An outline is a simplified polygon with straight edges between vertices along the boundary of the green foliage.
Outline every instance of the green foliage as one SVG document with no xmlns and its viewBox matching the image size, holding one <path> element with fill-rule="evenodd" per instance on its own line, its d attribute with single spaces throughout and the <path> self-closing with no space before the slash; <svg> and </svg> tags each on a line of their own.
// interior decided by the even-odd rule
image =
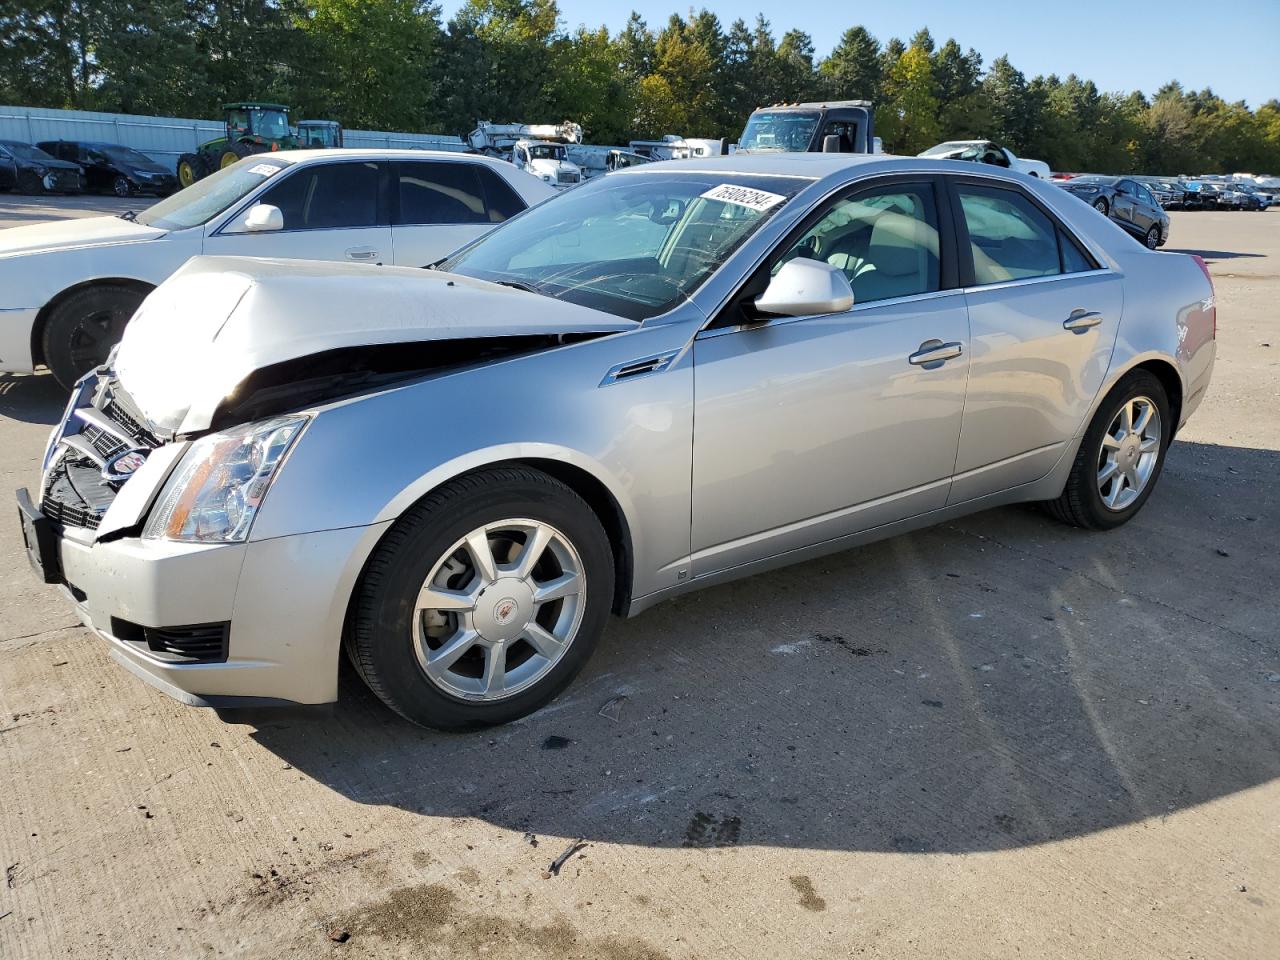
<svg viewBox="0 0 1280 960">
<path fill-rule="evenodd" d="M 826 58 L 817 57 L 813 37 L 794 29 L 778 37 L 764 16 L 723 25 L 708 9 L 690 9 L 655 30 L 635 13 L 619 33 L 587 26 L 566 31 L 555 0 L 466 0 L 446 25 L 434 0 L 0 0 L 0 103 L 216 118 L 222 102 L 237 99 L 277 100 L 293 105 L 293 117 L 333 118 L 353 127 L 465 133 L 479 120 L 582 123 L 590 142 L 619 143 L 671 133 L 735 139 L 752 109 L 771 103 L 815 99 L 867 99 L 876 104 L 877 130 L 889 151 L 912 154 L 944 139 L 991 138 L 1057 169 L 1155 173 L 1280 172 L 1280 102 L 1273 100 L 1255 109 L 1170 82 L 1148 99 L 1139 93 L 1105 92 L 1077 75 L 1027 77 L 1004 55 L 985 68 L 981 55 L 949 39 L 938 43 L 927 28 L 882 44 L 862 26 L 850 26 Z"/>
</svg>

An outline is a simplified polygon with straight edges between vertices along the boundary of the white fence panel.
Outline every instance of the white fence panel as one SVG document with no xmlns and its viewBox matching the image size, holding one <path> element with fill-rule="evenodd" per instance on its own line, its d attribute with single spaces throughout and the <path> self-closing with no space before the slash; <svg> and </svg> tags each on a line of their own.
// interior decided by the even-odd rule
<svg viewBox="0 0 1280 960">
<path fill-rule="evenodd" d="M 0 140 L 14 140 L 30 143 L 52 140 L 78 140 L 110 142 L 132 147 L 173 170 L 180 155 L 195 150 L 199 143 L 222 136 L 225 128 L 220 120 L 139 116 L 122 114 L 23 107 L 0 105 Z M 445 135 L 405 133 L 382 131 L 344 130 L 344 144 L 349 147 L 372 147 L 466 151 L 466 145 L 460 138 Z"/>
</svg>

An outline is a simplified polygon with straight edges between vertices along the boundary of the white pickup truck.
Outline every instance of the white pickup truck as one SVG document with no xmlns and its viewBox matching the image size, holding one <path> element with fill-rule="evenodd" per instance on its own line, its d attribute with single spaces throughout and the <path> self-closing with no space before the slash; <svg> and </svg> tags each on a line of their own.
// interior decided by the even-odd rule
<svg viewBox="0 0 1280 960">
<path fill-rule="evenodd" d="M 917 156 L 939 159 L 952 159 L 984 163 L 1000 166 L 1046 180 L 1050 179 L 1051 173 L 1049 166 L 1043 161 L 1020 158 L 1014 155 L 1010 150 L 991 141 L 981 140 L 966 140 L 940 143 L 922 152 Z"/>
</svg>

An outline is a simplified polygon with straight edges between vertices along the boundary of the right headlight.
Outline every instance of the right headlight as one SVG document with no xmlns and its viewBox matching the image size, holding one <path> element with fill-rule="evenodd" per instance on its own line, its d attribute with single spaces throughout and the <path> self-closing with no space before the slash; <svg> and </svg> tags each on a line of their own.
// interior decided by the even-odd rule
<svg viewBox="0 0 1280 960">
<path fill-rule="evenodd" d="M 257 512 L 283 460 L 309 418 L 295 415 L 254 423 L 204 437 L 194 442 L 165 486 L 143 530 L 143 538 L 199 542 L 243 542 L 247 537 Z"/>
</svg>

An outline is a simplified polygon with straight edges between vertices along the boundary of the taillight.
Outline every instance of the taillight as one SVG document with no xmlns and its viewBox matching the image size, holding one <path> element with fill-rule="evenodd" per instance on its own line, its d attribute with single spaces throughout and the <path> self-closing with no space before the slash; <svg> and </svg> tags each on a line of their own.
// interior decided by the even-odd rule
<svg viewBox="0 0 1280 960">
<path fill-rule="evenodd" d="M 1192 259 L 1198 264 L 1210 286 L 1211 293 L 1208 302 L 1212 305 L 1208 308 L 1212 314 L 1212 323 L 1213 337 L 1216 341 L 1216 298 L 1214 294 L 1214 287 L 1213 280 L 1206 262 L 1199 254 L 1191 254 Z"/>
</svg>

